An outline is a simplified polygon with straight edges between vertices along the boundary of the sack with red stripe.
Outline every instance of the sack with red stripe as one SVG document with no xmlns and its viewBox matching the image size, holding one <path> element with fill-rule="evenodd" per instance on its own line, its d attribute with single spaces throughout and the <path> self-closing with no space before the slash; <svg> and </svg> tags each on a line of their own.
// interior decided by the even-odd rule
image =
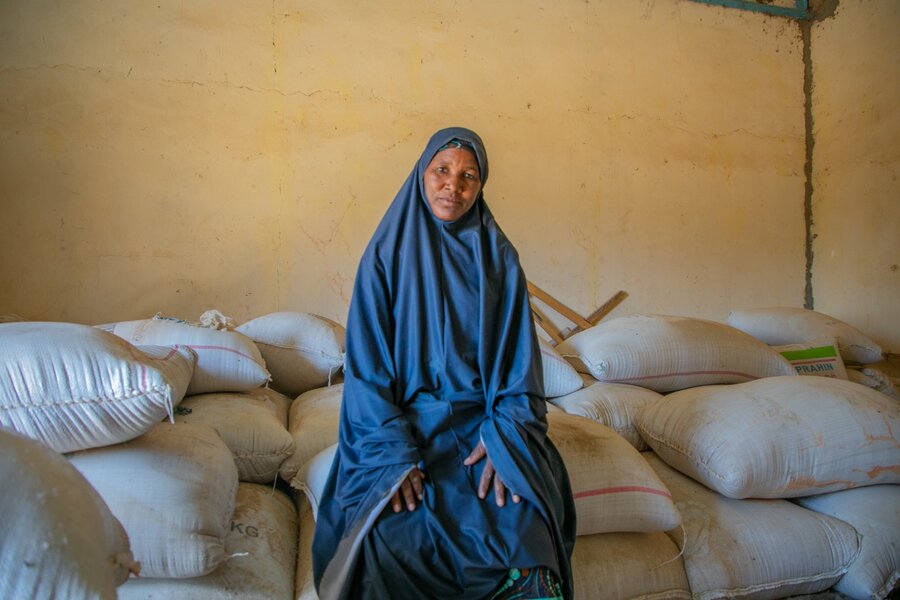
<svg viewBox="0 0 900 600">
<path fill-rule="evenodd" d="M 792 365 L 775 350 L 746 333 L 724 324 L 696 318 L 659 315 L 637 315 L 610 320 L 572 336 L 556 347 L 557 351 L 571 362 L 579 372 L 589 373 L 599 381 L 636 385 L 664 393 L 704 385 L 740 383 L 766 377 L 797 374 Z"/>
<path fill-rule="evenodd" d="M 186 395 L 221 392 L 245 392 L 265 385 L 270 377 L 265 362 L 253 340 L 238 332 L 197 326 L 175 319 L 158 317 L 151 319 L 121 322 L 100 326 L 135 345 L 187 346 L 197 353 L 197 363 Z"/>
<path fill-rule="evenodd" d="M 681 517 L 669 491 L 638 451 L 624 438 L 607 427 L 585 417 L 553 412 L 547 416 L 549 427 L 548 435 L 559 451 L 567 468 L 575 502 L 578 536 L 610 532 L 649 532 L 667 531 L 680 527 Z"/>
</svg>

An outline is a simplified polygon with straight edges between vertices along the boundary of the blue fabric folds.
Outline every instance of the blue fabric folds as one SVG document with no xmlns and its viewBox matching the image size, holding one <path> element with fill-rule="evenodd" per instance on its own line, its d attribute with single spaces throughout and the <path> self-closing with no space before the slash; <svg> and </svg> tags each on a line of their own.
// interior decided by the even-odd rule
<svg viewBox="0 0 900 600">
<path fill-rule="evenodd" d="M 474 148 L 483 186 L 488 177 L 488 161 L 481 138 L 468 129 L 450 128 L 436 132 L 384 216 L 360 260 L 347 323 L 345 378 L 338 449 L 319 508 L 313 546 L 314 577 L 320 598 L 481 598 L 493 593 L 512 568 L 548 567 L 559 576 L 566 599 L 572 596 L 570 559 L 575 537 L 574 507 L 565 467 L 548 437 L 539 347 L 531 317 L 525 279 L 516 252 L 495 221 L 481 193 L 468 213 L 450 223 L 433 216 L 424 192 L 423 174 L 438 149 L 456 139 Z M 506 507 L 496 507 L 493 491 L 482 501 L 475 493 L 485 460 L 467 468 L 462 462 L 481 440 L 508 489 Z M 394 513 L 386 503 L 406 475 L 418 464 L 426 474 L 424 498 L 414 512 Z M 522 503 L 512 503 L 510 491 L 522 496 Z"/>
</svg>

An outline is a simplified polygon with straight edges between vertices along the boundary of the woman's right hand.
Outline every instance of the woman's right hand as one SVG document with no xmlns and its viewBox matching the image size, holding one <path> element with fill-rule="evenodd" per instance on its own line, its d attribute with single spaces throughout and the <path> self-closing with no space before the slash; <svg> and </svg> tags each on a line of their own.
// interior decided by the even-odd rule
<svg viewBox="0 0 900 600">
<path fill-rule="evenodd" d="M 408 511 L 414 511 L 416 508 L 416 500 L 423 500 L 424 488 L 422 481 L 424 478 L 424 473 L 416 466 L 402 482 L 400 487 L 394 494 L 391 500 L 392 508 L 395 513 L 402 512 L 404 501 Z"/>
</svg>

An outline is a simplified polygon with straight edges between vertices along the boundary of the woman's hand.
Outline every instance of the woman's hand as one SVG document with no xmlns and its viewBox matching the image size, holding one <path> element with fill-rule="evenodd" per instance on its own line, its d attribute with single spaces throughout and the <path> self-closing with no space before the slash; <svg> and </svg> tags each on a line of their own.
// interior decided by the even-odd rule
<svg viewBox="0 0 900 600">
<path fill-rule="evenodd" d="M 464 466 L 470 466 L 478 462 L 483 458 L 486 458 L 486 463 L 481 476 L 478 489 L 478 497 L 485 500 L 493 478 L 493 485 L 497 506 L 501 507 L 505 505 L 505 496 L 506 488 L 500 476 L 495 470 L 491 460 L 487 455 L 486 449 L 480 440 L 476 447 L 464 461 Z M 514 503 L 518 503 L 522 500 L 518 494 L 512 493 L 512 499 Z"/>
<path fill-rule="evenodd" d="M 395 492 L 391 500 L 392 507 L 394 512 L 398 513 L 402 511 L 404 501 L 409 511 L 415 511 L 417 498 L 420 502 L 423 498 L 424 488 L 422 482 L 424 478 L 424 474 L 420 469 L 416 467 L 406 476 L 397 492 Z"/>
</svg>

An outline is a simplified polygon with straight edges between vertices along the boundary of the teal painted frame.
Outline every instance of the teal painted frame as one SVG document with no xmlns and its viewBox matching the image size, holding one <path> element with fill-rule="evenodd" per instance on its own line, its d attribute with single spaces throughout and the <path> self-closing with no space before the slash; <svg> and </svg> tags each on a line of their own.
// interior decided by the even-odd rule
<svg viewBox="0 0 900 600">
<path fill-rule="evenodd" d="M 693 1 L 711 5 L 717 5 L 764 13 L 777 16 L 783 16 L 798 19 L 806 19 L 809 17 L 808 4 L 808 0 L 794 0 L 794 7 L 774 6 L 748 0 L 695 0 Z"/>
</svg>

